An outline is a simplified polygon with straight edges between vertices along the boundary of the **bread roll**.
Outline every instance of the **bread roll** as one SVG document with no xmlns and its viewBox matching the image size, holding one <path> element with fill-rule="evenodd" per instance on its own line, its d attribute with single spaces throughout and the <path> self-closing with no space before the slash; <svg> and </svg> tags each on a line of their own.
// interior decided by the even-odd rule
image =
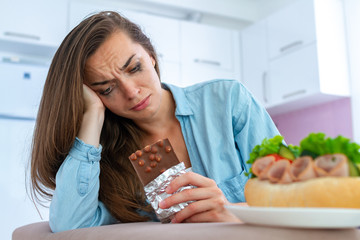
<svg viewBox="0 0 360 240">
<path fill-rule="evenodd" d="M 321 177 L 304 181 L 285 184 L 275 184 L 271 183 L 267 180 L 260 180 L 257 178 L 250 179 L 245 186 L 245 197 L 249 206 L 274 207 L 320 207 L 343 208 L 360 208 L 360 177 Z"/>
</svg>

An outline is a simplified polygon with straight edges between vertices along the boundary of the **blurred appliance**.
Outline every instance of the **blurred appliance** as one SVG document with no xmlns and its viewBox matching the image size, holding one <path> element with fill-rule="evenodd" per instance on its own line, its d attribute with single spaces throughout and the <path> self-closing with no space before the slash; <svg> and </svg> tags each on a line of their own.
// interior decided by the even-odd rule
<svg viewBox="0 0 360 240">
<path fill-rule="evenodd" d="M 1 194 L 0 203 L 2 215 L 0 226 L 0 239 L 11 239 L 12 231 L 16 228 L 23 225 L 44 220 L 48 220 L 48 209 L 40 206 L 39 210 L 43 219 L 42 220 L 26 190 L 25 171 L 29 172 L 28 164 L 30 159 L 32 135 L 35 124 L 36 115 L 48 69 L 47 65 L 29 63 L 20 59 L 12 59 L 4 57 L 0 60 L 0 157 L 0 190 Z"/>
</svg>

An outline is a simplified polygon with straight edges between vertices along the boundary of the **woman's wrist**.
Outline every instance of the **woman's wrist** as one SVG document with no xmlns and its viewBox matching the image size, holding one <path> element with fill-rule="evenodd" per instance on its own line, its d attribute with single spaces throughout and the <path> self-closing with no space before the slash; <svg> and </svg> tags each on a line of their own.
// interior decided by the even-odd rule
<svg viewBox="0 0 360 240">
<path fill-rule="evenodd" d="M 103 107 L 93 107 L 87 109 L 84 114 L 80 129 L 78 134 L 78 138 L 82 140 L 82 141 L 86 143 L 94 146 L 97 147 L 99 146 L 101 130 L 103 126 L 104 118 L 104 111 Z"/>
</svg>

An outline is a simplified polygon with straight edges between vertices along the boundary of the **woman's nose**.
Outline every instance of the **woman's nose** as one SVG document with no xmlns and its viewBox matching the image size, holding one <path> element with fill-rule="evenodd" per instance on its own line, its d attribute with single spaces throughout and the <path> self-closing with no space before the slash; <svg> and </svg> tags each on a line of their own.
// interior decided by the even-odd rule
<svg viewBox="0 0 360 240">
<path fill-rule="evenodd" d="M 120 84 L 122 90 L 125 97 L 130 100 L 134 98 L 140 93 L 140 89 L 134 82 L 128 81 L 122 81 Z"/>
</svg>

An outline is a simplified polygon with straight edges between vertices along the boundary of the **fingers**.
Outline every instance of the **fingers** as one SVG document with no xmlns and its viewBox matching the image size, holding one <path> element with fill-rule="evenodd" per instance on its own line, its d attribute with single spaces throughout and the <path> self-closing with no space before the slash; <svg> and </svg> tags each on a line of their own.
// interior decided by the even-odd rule
<svg viewBox="0 0 360 240">
<path fill-rule="evenodd" d="M 180 192 L 172 195 L 160 202 L 159 207 L 165 209 L 178 204 L 185 202 L 192 201 L 196 201 L 208 199 L 212 198 L 217 199 L 215 198 L 220 198 L 222 199 L 220 203 L 221 204 L 225 204 L 223 203 L 227 202 L 222 192 L 219 188 L 215 187 L 210 187 L 206 188 L 199 188 L 187 189 Z"/>
<path fill-rule="evenodd" d="M 175 215 L 171 222 L 208 222 L 217 221 L 215 222 L 224 221 L 237 221 L 238 219 L 228 211 L 224 206 L 229 203 L 215 181 L 192 172 L 189 172 L 176 178 L 171 182 L 166 190 L 167 194 L 173 194 L 161 202 L 160 201 L 159 207 L 164 209 L 185 202 L 192 202 L 186 207 Z M 175 193 L 178 189 L 189 185 L 197 186 L 196 188 L 188 189 Z"/>
<path fill-rule="evenodd" d="M 188 223 L 211 222 L 231 222 L 242 223 L 242 221 L 234 215 L 225 209 L 223 212 L 220 212 L 215 210 L 211 210 L 209 211 L 202 212 L 200 213 L 192 216 L 180 222 Z M 171 223 L 178 223 L 176 217 L 175 220 Z"/>
<path fill-rule="evenodd" d="M 213 180 L 192 172 L 188 172 L 174 179 L 169 185 L 166 190 L 167 193 L 172 195 L 161 202 L 160 201 L 159 207 L 165 209 L 177 204 L 189 201 L 194 201 L 206 199 L 211 198 L 218 196 L 223 196 L 222 191 L 218 188 L 216 184 Z M 180 188 L 189 185 L 196 186 L 197 188 L 190 189 L 184 190 L 178 193 L 172 194 Z"/>
<path fill-rule="evenodd" d="M 103 111 L 105 108 L 101 100 L 98 96 L 91 88 L 84 84 L 83 85 L 83 94 L 85 107 L 85 111 L 92 109 L 99 109 Z"/>
<path fill-rule="evenodd" d="M 169 185 L 166 189 L 167 194 L 171 194 L 175 192 L 181 187 L 189 185 L 192 185 L 200 188 L 205 187 L 213 187 L 217 186 L 216 182 L 213 180 L 200 175 L 192 172 L 188 172 L 174 179 Z"/>
<path fill-rule="evenodd" d="M 222 204 L 222 200 L 218 198 L 218 202 L 212 200 L 208 200 L 190 203 L 186 208 L 176 214 L 175 215 L 172 220 L 172 223 L 179 223 L 184 222 L 188 223 L 203 222 L 241 222 L 241 220 L 234 215 L 225 208 L 225 204 Z"/>
<path fill-rule="evenodd" d="M 206 200 L 193 202 L 191 203 L 181 211 L 176 214 L 172 220 L 172 223 L 179 223 L 185 221 L 183 220 L 195 221 L 196 221 L 195 215 L 198 219 L 199 221 L 201 218 L 201 221 L 206 222 L 217 221 L 215 222 L 221 221 L 221 214 L 224 210 L 224 200 L 220 198 L 215 198 L 217 199 L 208 199 Z M 193 219 L 190 218 L 193 217 Z M 206 213 L 205 215 L 203 214 Z"/>
</svg>

